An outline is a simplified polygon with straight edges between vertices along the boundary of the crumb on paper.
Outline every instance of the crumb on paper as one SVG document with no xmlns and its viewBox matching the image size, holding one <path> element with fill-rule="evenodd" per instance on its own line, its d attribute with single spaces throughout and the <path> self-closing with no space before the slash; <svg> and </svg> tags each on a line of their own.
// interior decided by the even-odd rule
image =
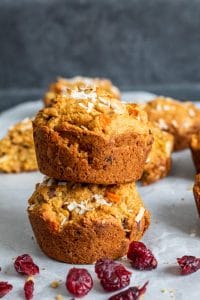
<svg viewBox="0 0 200 300">
<path fill-rule="evenodd" d="M 122 257 L 119 259 L 122 261 L 127 261 L 127 256 L 126 255 Z"/>
<path fill-rule="evenodd" d="M 171 298 L 175 299 L 174 291 L 175 293 L 174 289 L 170 289 L 164 288 L 162 290 L 161 288 L 161 293 L 165 294 L 168 293 L 170 297 Z"/>
<path fill-rule="evenodd" d="M 175 296 L 174 293 L 174 289 L 170 289 L 169 291 L 171 299 L 172 298 L 176 297 Z"/>
<path fill-rule="evenodd" d="M 60 283 L 57 281 L 52 281 L 50 285 L 52 288 L 56 288 L 59 287 Z"/>
<path fill-rule="evenodd" d="M 195 229 L 192 229 L 190 232 L 190 236 L 192 237 L 196 237 L 197 234 Z"/>
<path fill-rule="evenodd" d="M 196 237 L 196 233 L 190 233 L 191 238 L 192 237 Z"/>
<path fill-rule="evenodd" d="M 63 299 L 62 295 L 57 295 L 55 299 L 58 300 L 63 300 Z"/>
<path fill-rule="evenodd" d="M 32 276 L 28 276 L 27 280 L 25 281 L 34 281 L 34 277 Z"/>
</svg>

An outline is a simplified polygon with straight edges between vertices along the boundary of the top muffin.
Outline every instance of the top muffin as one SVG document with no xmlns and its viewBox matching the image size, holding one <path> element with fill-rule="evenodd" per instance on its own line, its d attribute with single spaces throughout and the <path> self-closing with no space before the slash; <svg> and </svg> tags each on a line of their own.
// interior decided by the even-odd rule
<svg viewBox="0 0 200 300">
<path fill-rule="evenodd" d="M 150 149 L 153 140 L 148 126 L 147 115 L 141 108 L 136 105 L 127 105 L 114 98 L 104 90 L 99 88 L 72 90 L 68 89 L 65 95 L 58 95 L 52 107 L 45 108 L 38 113 L 33 123 L 36 152 L 39 167 L 42 172 L 50 177 L 78 182 L 98 183 L 107 184 L 122 183 L 134 181 L 141 177 L 144 164 Z"/>
</svg>

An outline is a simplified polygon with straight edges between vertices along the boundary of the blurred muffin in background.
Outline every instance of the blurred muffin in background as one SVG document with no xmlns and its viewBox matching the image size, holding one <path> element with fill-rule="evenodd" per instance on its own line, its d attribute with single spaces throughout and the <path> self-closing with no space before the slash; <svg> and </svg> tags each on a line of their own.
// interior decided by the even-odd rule
<svg viewBox="0 0 200 300">
<path fill-rule="evenodd" d="M 162 97 L 160 96 L 151 101 L 146 104 L 144 104 L 144 108 L 148 115 L 150 121 L 157 124 L 161 130 L 166 131 L 170 133 L 174 136 L 174 150 L 177 151 L 182 150 L 189 147 L 190 140 L 192 135 L 200 130 L 200 111 L 193 103 L 189 102 L 182 102 L 175 100 L 171 98 Z"/>
<path fill-rule="evenodd" d="M 112 83 L 109 79 L 99 78 L 93 78 L 78 76 L 75 77 L 71 78 L 58 78 L 56 82 L 51 83 L 44 97 L 44 103 L 46 107 L 51 106 L 55 99 L 57 94 L 62 95 L 66 93 L 67 89 L 92 88 L 99 87 L 101 88 L 113 96 L 114 98 L 119 99 L 121 98 L 120 92 L 118 88 L 112 84 Z"/>
</svg>

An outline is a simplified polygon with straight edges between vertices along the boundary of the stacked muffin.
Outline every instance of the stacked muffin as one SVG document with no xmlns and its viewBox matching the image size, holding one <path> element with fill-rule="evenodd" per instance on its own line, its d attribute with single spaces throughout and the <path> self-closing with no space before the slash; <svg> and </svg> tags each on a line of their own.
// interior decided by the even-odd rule
<svg viewBox="0 0 200 300">
<path fill-rule="evenodd" d="M 41 172 L 46 175 L 43 182 L 37 185 L 35 191 L 29 201 L 28 213 L 32 227 L 39 245 L 45 254 L 55 259 L 69 263 L 92 263 L 103 257 L 114 259 L 121 257 L 127 253 L 128 246 L 131 241 L 140 239 L 151 222 L 149 212 L 145 209 L 142 201 L 136 189 L 135 181 L 141 178 L 147 157 L 152 145 L 153 139 L 149 127 L 146 113 L 137 105 L 125 104 L 121 102 L 103 88 L 98 87 L 88 88 L 78 87 L 74 89 L 66 89 L 65 95 L 59 95 L 51 102 L 50 106 L 40 110 L 33 122 L 33 132 L 38 166 Z"/>
</svg>

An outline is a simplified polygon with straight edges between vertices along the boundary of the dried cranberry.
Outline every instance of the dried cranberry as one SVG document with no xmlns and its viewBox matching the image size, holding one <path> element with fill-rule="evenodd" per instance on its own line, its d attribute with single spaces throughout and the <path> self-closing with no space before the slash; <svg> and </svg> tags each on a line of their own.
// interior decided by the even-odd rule
<svg viewBox="0 0 200 300">
<path fill-rule="evenodd" d="M 24 254 L 22 255 L 17 257 L 17 258 L 14 263 L 15 270 L 20 274 L 25 275 L 34 275 L 39 273 L 39 268 L 33 261 L 30 255 L 26 254 Z"/>
<path fill-rule="evenodd" d="M 108 300 L 139 300 L 141 295 L 143 295 L 146 291 L 146 287 L 148 283 L 149 282 L 146 282 L 143 287 L 139 288 L 140 287 L 131 287 L 126 290 L 115 295 L 109 298 Z"/>
<path fill-rule="evenodd" d="M 66 287 L 70 293 L 77 297 L 81 297 L 86 295 L 92 289 L 93 285 L 93 281 L 91 276 L 87 270 L 82 268 L 74 268 L 70 269 L 66 279 Z"/>
<path fill-rule="evenodd" d="M 115 291 L 123 288 L 129 285 L 130 281 L 131 274 L 123 265 L 112 260 L 106 259 L 101 259 L 96 262 L 95 267 L 95 271 L 103 287 L 106 291 Z"/>
<path fill-rule="evenodd" d="M 24 289 L 25 299 L 27 300 L 31 300 L 33 298 L 34 286 L 34 282 L 31 280 L 27 280 L 29 281 L 26 281 L 24 285 Z"/>
<path fill-rule="evenodd" d="M 13 288 L 13 286 L 7 282 L 0 282 L 0 298 L 1 298 L 8 294 Z"/>
<path fill-rule="evenodd" d="M 181 268 L 181 275 L 187 275 L 195 272 L 199 270 L 200 268 L 200 258 L 196 258 L 195 256 L 184 256 L 180 258 L 177 258 L 177 261 L 179 265 Z"/>
<path fill-rule="evenodd" d="M 146 247 L 143 242 L 136 242 L 134 241 L 130 244 L 127 256 L 131 261 L 131 264 L 133 268 L 140 270 L 151 270 L 156 268 L 157 266 L 157 261 L 153 254 L 152 254 L 151 250 Z"/>
</svg>

